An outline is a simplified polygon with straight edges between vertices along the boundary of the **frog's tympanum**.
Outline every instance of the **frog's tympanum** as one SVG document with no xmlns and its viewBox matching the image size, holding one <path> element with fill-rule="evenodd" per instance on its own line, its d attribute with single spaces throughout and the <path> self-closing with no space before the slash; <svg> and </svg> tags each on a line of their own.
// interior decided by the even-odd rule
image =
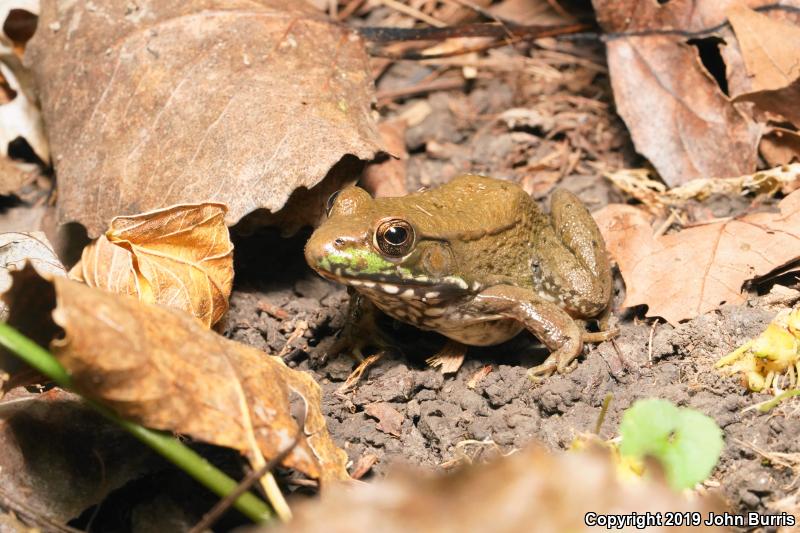
<svg viewBox="0 0 800 533">
<path fill-rule="evenodd" d="M 463 344 L 481 346 L 502 343 L 526 329 L 536 335 L 552 352 L 548 359 L 531 373 L 541 375 L 567 371 L 582 349 L 584 341 L 596 342 L 610 337 L 609 332 L 587 333 L 582 320 L 607 316 L 611 296 L 612 278 L 604 243 L 598 228 L 585 206 L 570 192 L 556 189 L 551 198 L 551 213 L 546 216 L 526 193 L 514 183 L 468 174 L 438 188 L 396 198 L 372 198 L 364 189 L 348 187 L 330 199 L 327 219 L 314 233 L 305 248 L 306 261 L 323 277 L 349 285 L 391 317 L 425 330 L 433 330 Z"/>
</svg>

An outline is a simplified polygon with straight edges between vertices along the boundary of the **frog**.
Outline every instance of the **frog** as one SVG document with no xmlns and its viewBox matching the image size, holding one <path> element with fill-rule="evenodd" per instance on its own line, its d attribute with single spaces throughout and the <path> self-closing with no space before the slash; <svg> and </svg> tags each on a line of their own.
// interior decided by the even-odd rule
<svg viewBox="0 0 800 533">
<path fill-rule="evenodd" d="M 367 191 L 354 185 L 338 191 L 328 200 L 327 217 L 311 235 L 305 247 L 305 258 L 309 266 L 325 279 L 349 286 L 359 300 L 370 302 L 388 316 L 423 330 L 433 331 L 466 346 L 490 346 L 500 344 L 527 330 L 537 337 L 550 352 L 545 361 L 529 370 L 529 377 L 536 379 L 573 370 L 586 342 L 602 342 L 617 333 L 607 328 L 613 285 L 611 266 L 602 234 L 586 206 L 570 191 L 558 187 L 551 193 L 549 213 L 545 213 L 523 188 L 511 181 L 467 173 L 442 185 L 400 197 L 373 198 Z M 590 332 L 585 328 L 589 319 L 600 322 L 600 331 Z"/>
</svg>

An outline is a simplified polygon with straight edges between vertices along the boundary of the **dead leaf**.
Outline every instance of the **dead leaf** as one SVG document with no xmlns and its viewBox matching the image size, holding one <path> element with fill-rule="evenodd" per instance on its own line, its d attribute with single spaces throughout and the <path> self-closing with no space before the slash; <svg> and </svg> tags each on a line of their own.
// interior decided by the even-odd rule
<svg viewBox="0 0 800 533">
<path fill-rule="evenodd" d="M 404 119 L 392 119 L 381 122 L 378 126 L 383 145 L 389 154 L 394 154 L 397 158 L 387 155 L 384 161 L 371 164 L 366 167 L 360 184 L 375 197 L 395 197 L 407 195 L 406 167 L 408 156 L 405 144 L 405 133 L 408 126 Z"/>
<path fill-rule="evenodd" d="M 607 44 L 609 67 L 617 110 L 629 129 L 636 148 L 651 161 L 667 184 L 674 186 L 696 178 L 712 175 L 733 175 L 749 173 L 756 169 L 758 143 L 761 128 L 735 108 L 701 66 L 695 48 L 667 36 L 617 38 Z"/>
<path fill-rule="evenodd" d="M 215 201 L 229 205 L 226 222 L 231 225 L 255 209 L 280 210 L 295 190 L 314 188 L 347 153 L 362 159 L 371 159 L 380 145 L 370 106 L 374 95 L 363 41 L 348 29 L 332 23 L 305 3 L 288 0 L 236 0 L 222 4 L 212 0 L 171 1 L 147 0 L 131 4 L 123 2 L 95 3 L 83 1 L 62 5 L 52 2 L 44 3 L 37 32 L 25 51 L 38 83 L 59 182 L 59 221 L 80 221 L 95 238 L 115 216 L 128 215 L 171 205 Z M 318 206 L 304 205 L 310 212 Z"/>
<path fill-rule="evenodd" d="M 707 176 L 727 176 L 751 173 L 756 167 L 758 141 L 763 127 L 752 119 L 746 109 L 731 103 L 701 62 L 698 52 L 686 36 L 657 34 L 662 31 L 696 32 L 721 25 L 725 19 L 725 9 L 738 0 L 675 0 L 668 2 L 641 2 L 634 0 L 593 0 L 599 22 L 610 35 L 607 50 L 611 81 L 618 112 L 628 127 L 637 150 L 648 158 L 668 185 L 675 186 L 690 180 Z M 726 73 L 737 75 L 739 70 L 744 71 L 744 64 L 727 64 Z M 755 9 L 770 2 L 760 0 L 748 0 L 745 4 Z M 649 35 L 625 36 L 630 32 L 653 33 Z M 725 56 L 731 59 L 740 56 Z"/>
<path fill-rule="evenodd" d="M 135 297 L 146 303 L 157 303 L 183 310 L 192 314 L 209 328 L 226 313 L 233 280 L 233 248 L 224 219 L 226 209 L 224 205 L 207 203 L 195 205 L 181 205 L 133 216 L 113 218 L 109 231 L 83 250 L 82 257 L 70 272 L 70 277 L 91 286 Z"/>
<path fill-rule="evenodd" d="M 786 165 L 794 161 L 800 161 L 800 135 L 796 132 L 782 128 L 772 128 L 762 139 L 759 148 L 761 154 L 770 166 Z M 798 176 L 798 184 L 800 184 L 800 176 Z"/>
<path fill-rule="evenodd" d="M 694 227 L 655 238 L 648 217 L 637 207 L 619 204 L 609 205 L 594 214 L 611 255 L 617 262 L 626 284 L 626 296 L 623 306 L 648 305 L 648 316 L 661 316 L 674 325 L 717 308 L 723 304 L 737 304 L 746 300 L 741 291 L 744 281 L 763 275 L 800 257 L 800 190 L 783 199 L 779 205 L 780 213 L 759 213 Z"/>
<path fill-rule="evenodd" d="M 370 404 L 365 407 L 365 414 L 378 420 L 377 429 L 383 432 L 400 438 L 404 416 L 397 411 L 388 402 L 376 402 Z"/>
<path fill-rule="evenodd" d="M 282 463 L 323 482 L 349 479 L 345 466 L 348 457 L 330 439 L 320 405 L 320 388 L 309 374 L 290 369 L 280 359 L 227 339 L 207 329 L 186 313 L 163 306 L 145 304 L 135 299 L 96 289 L 58 276 L 47 280 L 28 267 L 13 274 L 15 283 L 4 296 L 10 308 L 8 323 L 49 348 L 71 375 L 79 391 L 104 403 L 121 415 L 148 427 L 177 432 L 207 442 L 236 449 L 258 466 L 281 452 L 296 437 L 298 425 L 291 413 L 290 394 L 298 394 L 306 408 L 301 441 Z"/>
<path fill-rule="evenodd" d="M 77 395 L 54 389 L 42 394 L 27 393 L 23 388 L 16 388 L 0 401 L 0 494 L 20 505 L 16 512 L 26 509 L 39 518 L 45 518 L 57 524 L 63 524 L 77 517 L 86 509 L 101 502 L 111 492 L 152 469 L 163 469 L 163 464 L 159 458 L 134 438 L 115 426 L 93 410 Z M 0 524 L 0 531 L 6 531 Z"/>
<path fill-rule="evenodd" d="M 44 134 L 41 113 L 23 89 L 16 73 L 4 63 L 0 61 L 0 82 L 4 80 L 10 100 L 0 105 L 0 154 L 7 157 L 10 143 L 18 138 L 24 138 L 39 158 L 46 163 L 50 160 L 49 146 Z"/>
<path fill-rule="evenodd" d="M 752 102 L 760 111 L 781 115 L 787 119 L 793 124 L 800 127 L 800 106 L 797 105 L 800 100 L 800 78 L 796 78 L 792 83 L 785 87 L 773 90 L 767 90 L 745 93 L 735 98 L 734 101 L 739 102 Z"/>
<path fill-rule="evenodd" d="M 40 232 L 23 233 L 15 232 L 0 233 L 0 293 L 7 291 L 12 285 L 11 272 L 21 270 L 28 261 L 41 273 L 62 276 L 66 276 L 66 270 L 59 260 L 44 233 Z M 5 321 L 8 316 L 8 308 L 4 302 L 0 302 L 0 321 Z"/>
<path fill-rule="evenodd" d="M 688 498 L 673 492 L 661 482 L 651 479 L 630 483 L 621 482 L 615 473 L 615 468 L 607 453 L 595 452 L 550 453 L 539 446 L 532 447 L 488 463 L 465 467 L 445 475 L 409 470 L 395 470 L 384 479 L 347 490 L 329 491 L 318 501 L 307 501 L 298 506 L 294 521 L 277 528 L 278 532 L 332 533 L 360 531 L 378 531 L 385 533 L 416 531 L 467 532 L 487 531 L 509 533 L 536 531 L 542 533 L 587 532 L 597 530 L 583 522 L 592 515 L 670 512 L 696 512 L 705 517 L 709 512 L 722 513 L 721 499 L 707 494 Z M 688 525 L 683 527 L 646 527 L 649 532 L 697 531 Z M 707 528 L 720 533 L 724 528 Z M 268 528 L 258 528 L 258 532 L 267 532 Z"/>
<path fill-rule="evenodd" d="M 800 76 L 800 63 L 797 56 L 800 51 L 800 27 L 784 20 L 778 20 L 757 12 L 740 3 L 734 3 L 726 13 L 736 36 L 748 74 L 752 79 L 752 91 L 773 90 L 784 88 Z"/>
<path fill-rule="evenodd" d="M 39 173 L 35 165 L 20 163 L 15 162 L 6 157 L 0 156 L 0 195 L 7 196 L 17 193 L 21 188 L 35 180 Z"/>
</svg>

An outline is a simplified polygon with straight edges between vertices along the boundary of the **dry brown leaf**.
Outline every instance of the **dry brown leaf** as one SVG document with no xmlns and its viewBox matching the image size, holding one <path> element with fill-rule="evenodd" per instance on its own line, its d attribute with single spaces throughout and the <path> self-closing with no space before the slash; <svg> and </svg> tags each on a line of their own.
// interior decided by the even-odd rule
<svg viewBox="0 0 800 533">
<path fill-rule="evenodd" d="M 69 276 L 90 286 L 136 297 L 147 303 L 156 303 L 184 310 L 192 314 L 209 328 L 226 313 L 233 280 L 233 248 L 224 219 L 226 208 L 220 204 L 207 203 L 195 205 L 180 205 L 134 216 L 114 218 L 107 233 L 84 249 L 80 260 L 70 272 Z"/>
<path fill-rule="evenodd" d="M 0 233 L 0 293 L 5 292 L 12 284 L 11 272 L 21 270 L 29 261 L 39 272 L 56 275 L 66 276 L 66 270 L 56 255 L 51 244 L 43 233 L 38 231 L 28 233 L 14 232 Z M 0 300 L 0 321 L 5 321 L 8 316 L 8 307 Z"/>
<path fill-rule="evenodd" d="M 740 113 L 730 102 L 704 70 L 693 47 L 668 36 L 647 36 L 613 40 L 607 44 L 609 67 L 617 110 L 629 129 L 636 148 L 652 162 L 666 183 L 673 186 L 708 175 L 733 175 L 749 173 L 755 169 L 757 160 L 757 145 L 760 135 L 760 127 Z"/>
<path fill-rule="evenodd" d="M 10 90 L 9 101 L 0 102 L 0 154 L 7 157 L 9 144 L 19 138 L 23 138 L 42 161 L 49 162 L 50 150 L 43 128 L 41 112 L 28 95 L 22 85 L 24 78 L 20 78 L 6 63 L 0 61 L 0 82 L 4 81 Z"/>
<path fill-rule="evenodd" d="M 778 114 L 783 116 L 796 126 L 800 127 L 800 95 L 800 77 L 785 87 L 773 90 L 766 90 L 749 93 L 745 93 L 735 98 L 734 101 L 741 102 L 752 102 L 761 111 Z"/>
<path fill-rule="evenodd" d="M 35 165 L 17 163 L 6 157 L 0 155 L 0 194 L 5 196 L 17 193 L 21 188 L 35 180 L 39 173 Z"/>
<path fill-rule="evenodd" d="M 207 329 L 186 313 L 163 306 L 145 304 L 132 298 L 89 287 L 77 282 L 57 277 L 46 280 L 29 267 L 14 273 L 14 285 L 4 296 L 10 308 L 9 323 L 51 350 L 72 376 L 78 391 L 104 403 L 121 415 L 149 427 L 177 432 L 206 442 L 239 450 L 257 465 L 269 460 L 287 447 L 298 433 L 298 424 L 291 414 L 290 395 L 299 395 L 305 407 L 305 419 L 299 443 L 282 463 L 324 482 L 349 479 L 345 468 L 347 457 L 330 439 L 320 405 L 320 388 L 309 374 L 289 369 L 280 359 L 227 339 Z M 25 304 L 32 301 L 39 303 L 35 308 Z"/>
<path fill-rule="evenodd" d="M 800 27 L 787 21 L 774 19 L 750 9 L 743 4 L 736 3 L 726 12 L 736 36 L 748 74 L 752 79 L 752 91 L 771 90 L 784 88 L 800 76 L 800 62 L 797 57 L 800 52 Z"/>
<path fill-rule="evenodd" d="M 593 527 L 583 522 L 588 513 L 620 515 L 649 512 L 698 512 L 705 518 L 709 512 L 721 513 L 723 509 L 719 499 L 708 495 L 687 498 L 673 492 L 663 483 L 653 480 L 623 483 L 617 478 L 613 464 L 606 453 L 551 453 L 538 446 L 532 447 L 490 463 L 463 468 L 451 474 L 434 476 L 429 473 L 408 470 L 390 473 L 386 479 L 355 487 L 351 490 L 328 491 L 319 501 L 311 501 L 298 506 L 294 521 L 277 528 L 278 532 L 330 533 L 372 531 L 387 533 L 416 531 L 520 533 L 534 531 L 541 533 L 590 532 L 615 528 Z M 646 532 L 698 531 L 691 527 L 648 526 Z M 722 528 L 708 527 L 704 531 L 727 531 Z M 633 523 L 625 531 L 635 531 Z M 263 528 L 256 531 L 277 531 Z"/>
<path fill-rule="evenodd" d="M 163 470 L 163 463 L 157 455 L 88 406 L 79 396 L 54 388 L 42 394 L 32 394 L 19 387 L 8 393 L 0 402 L 0 493 L 2 497 L 0 508 L 8 506 L 17 511 L 26 509 L 36 517 L 49 519 L 50 523 L 63 524 L 78 516 L 90 506 L 101 503 L 108 494 L 132 480 L 137 479 L 151 471 Z M 0 531 L 7 533 L 1 522 Z M 40 531 L 56 531 L 50 527 Z"/>
<path fill-rule="evenodd" d="M 794 161 L 800 161 L 800 133 L 782 128 L 772 128 L 762 139 L 759 148 L 761 154 L 770 166 L 786 165 Z M 798 182 L 800 185 L 800 176 L 798 176 Z"/>
<path fill-rule="evenodd" d="M 762 127 L 730 101 L 701 63 L 698 53 L 685 36 L 655 34 L 661 30 L 700 31 L 724 22 L 724 11 L 736 0 L 673 0 L 666 3 L 632 0 L 593 0 L 598 19 L 606 32 L 655 32 L 651 35 L 631 36 L 612 36 L 607 45 L 608 62 L 617 110 L 629 129 L 637 150 L 649 159 L 667 184 L 674 186 L 690 180 L 707 176 L 727 176 L 751 173 L 756 167 L 758 142 Z M 769 2 L 759 0 L 751 0 L 746 3 L 754 8 Z"/>
<path fill-rule="evenodd" d="M 398 437 L 401 435 L 401 429 L 404 418 L 403 415 L 396 410 L 387 402 L 376 402 L 370 404 L 365 407 L 365 414 L 378 420 L 377 429 L 385 433 Z"/>
<path fill-rule="evenodd" d="M 406 121 L 402 119 L 391 119 L 379 123 L 379 129 L 383 144 L 389 154 L 394 154 L 397 158 L 387 155 L 387 159 L 367 166 L 359 183 L 375 197 L 391 197 L 404 196 L 407 192 L 406 166 L 408 157 L 405 142 L 405 134 L 407 127 Z"/>
<path fill-rule="evenodd" d="M 332 23 L 305 3 L 292 0 L 233 0 L 224 4 L 214 0 L 144 0 L 133 4 L 126 2 L 44 2 L 37 33 L 27 46 L 26 59 L 36 74 L 59 182 L 59 221 L 80 221 L 94 238 L 101 233 L 115 216 L 133 214 L 172 205 L 216 201 L 229 205 L 226 221 L 230 225 L 255 209 L 280 210 L 295 189 L 313 189 L 347 153 L 366 160 L 374 156 L 380 143 L 370 107 L 374 95 L 364 44 L 352 31 Z M 302 206 L 306 211 L 318 213 L 316 204 Z"/>
<path fill-rule="evenodd" d="M 654 237 L 648 216 L 635 206 L 612 204 L 594 213 L 609 251 L 618 264 L 626 285 L 626 296 L 623 306 L 648 305 L 648 316 L 661 316 L 673 325 L 717 308 L 724 303 L 734 304 L 743 302 L 742 286 L 745 281 L 768 273 L 800 257 L 800 190 L 783 199 L 779 205 L 780 213 L 759 213 L 685 229 L 677 233 Z"/>
</svg>

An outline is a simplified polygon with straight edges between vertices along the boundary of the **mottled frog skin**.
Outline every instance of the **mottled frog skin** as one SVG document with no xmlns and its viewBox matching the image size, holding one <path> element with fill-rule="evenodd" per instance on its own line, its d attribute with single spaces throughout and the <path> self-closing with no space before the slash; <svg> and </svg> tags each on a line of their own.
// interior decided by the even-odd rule
<svg viewBox="0 0 800 533">
<path fill-rule="evenodd" d="M 550 215 L 543 213 L 523 189 L 510 182 L 474 175 L 464 175 L 440 187 L 397 198 L 372 198 L 365 190 L 355 187 L 344 189 L 329 201 L 329 217 L 312 235 L 305 249 L 307 263 L 324 277 L 351 286 L 389 316 L 425 330 L 434 330 L 462 344 L 482 346 L 502 343 L 527 328 L 551 350 L 550 358 L 531 372 L 540 376 L 567 370 L 582 350 L 583 342 L 604 340 L 610 333 L 585 333 L 583 320 L 607 316 L 612 290 L 612 277 L 603 239 L 587 208 L 570 192 L 559 189 L 552 193 Z"/>
</svg>

